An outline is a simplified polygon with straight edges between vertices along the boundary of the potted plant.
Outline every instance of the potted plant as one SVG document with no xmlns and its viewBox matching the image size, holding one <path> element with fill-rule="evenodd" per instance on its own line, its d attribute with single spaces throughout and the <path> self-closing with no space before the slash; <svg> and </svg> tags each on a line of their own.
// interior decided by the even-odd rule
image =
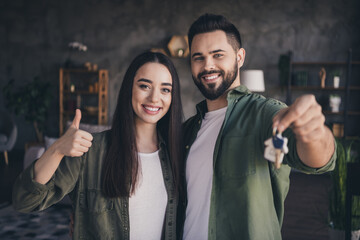
<svg viewBox="0 0 360 240">
<path fill-rule="evenodd" d="M 340 79 L 341 71 L 340 69 L 337 69 L 332 71 L 333 78 L 333 82 L 334 88 L 339 88 L 340 83 Z"/>
<path fill-rule="evenodd" d="M 359 161 L 354 153 L 353 148 L 354 142 L 350 142 L 345 140 L 336 139 L 337 147 L 337 159 L 336 166 L 333 172 L 331 172 L 332 187 L 329 195 L 330 199 L 329 204 L 329 224 L 330 228 L 329 232 L 331 240 L 341 240 L 345 239 L 345 208 L 346 186 L 347 164 L 348 162 L 352 162 Z M 354 236 L 360 234 L 360 219 L 352 218 L 352 230 Z M 360 215 L 360 198 L 354 198 L 353 200 L 352 211 L 353 215 Z M 359 153 L 359 149 L 357 149 L 357 154 Z"/>
<path fill-rule="evenodd" d="M 3 88 L 3 92 L 6 99 L 6 106 L 10 109 L 14 111 L 16 115 L 24 115 L 25 120 L 33 124 L 36 133 L 37 141 L 43 142 L 43 130 L 44 130 L 47 111 L 49 107 L 52 96 L 50 92 L 50 83 L 41 81 L 37 76 L 32 81 L 21 87 L 14 89 L 14 79 L 10 80 Z"/>
</svg>

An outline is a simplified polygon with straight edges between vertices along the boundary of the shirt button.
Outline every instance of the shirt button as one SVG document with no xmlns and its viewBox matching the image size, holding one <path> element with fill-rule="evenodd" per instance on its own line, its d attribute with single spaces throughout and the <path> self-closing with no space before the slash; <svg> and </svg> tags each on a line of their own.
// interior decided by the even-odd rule
<svg viewBox="0 0 360 240">
<path fill-rule="evenodd" d="M 200 121 L 199 119 L 198 124 L 201 124 L 201 120 Z"/>
<path fill-rule="evenodd" d="M 238 100 L 238 99 L 236 99 L 235 101 L 237 104 Z"/>
<path fill-rule="evenodd" d="M 189 149 L 189 145 L 186 145 L 186 149 Z"/>
</svg>

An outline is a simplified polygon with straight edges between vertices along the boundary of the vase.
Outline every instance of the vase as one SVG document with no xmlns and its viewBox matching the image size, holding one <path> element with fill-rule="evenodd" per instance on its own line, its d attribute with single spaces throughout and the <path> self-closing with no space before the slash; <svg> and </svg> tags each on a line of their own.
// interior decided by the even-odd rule
<svg viewBox="0 0 360 240">
<path fill-rule="evenodd" d="M 334 76 L 333 79 L 334 88 L 339 88 L 340 82 L 340 77 L 338 76 Z"/>
<path fill-rule="evenodd" d="M 329 104 L 331 108 L 331 111 L 334 112 L 339 112 L 340 102 L 341 104 L 341 97 L 339 96 L 330 96 L 329 100 Z"/>
</svg>

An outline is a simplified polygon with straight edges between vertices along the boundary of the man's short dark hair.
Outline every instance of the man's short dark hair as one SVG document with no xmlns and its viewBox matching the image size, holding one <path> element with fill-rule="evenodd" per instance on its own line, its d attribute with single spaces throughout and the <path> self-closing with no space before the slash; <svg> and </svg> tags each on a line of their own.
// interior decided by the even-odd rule
<svg viewBox="0 0 360 240">
<path fill-rule="evenodd" d="M 240 34 L 236 27 L 223 16 L 221 15 L 210 14 L 206 13 L 198 18 L 191 26 L 188 32 L 189 47 L 191 48 L 191 44 L 194 36 L 198 34 L 212 32 L 217 30 L 221 30 L 225 32 L 228 41 L 235 51 L 239 50 L 242 46 Z"/>
</svg>

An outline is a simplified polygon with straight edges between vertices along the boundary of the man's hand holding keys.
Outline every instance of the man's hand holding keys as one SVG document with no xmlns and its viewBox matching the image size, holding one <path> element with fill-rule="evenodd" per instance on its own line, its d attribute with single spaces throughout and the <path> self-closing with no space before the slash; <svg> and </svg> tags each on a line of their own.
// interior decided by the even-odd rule
<svg viewBox="0 0 360 240">
<path fill-rule="evenodd" d="M 334 138 L 330 130 L 325 125 L 325 117 L 322 112 L 322 108 L 317 102 L 314 95 L 305 95 L 296 99 L 294 103 L 287 108 L 280 110 L 273 119 L 273 128 L 276 128 L 280 134 L 289 127 L 291 128 L 295 135 L 297 140 L 296 142 L 297 152 L 300 158 L 305 165 L 316 168 L 319 168 L 325 165 L 330 159 L 334 151 Z"/>
</svg>

